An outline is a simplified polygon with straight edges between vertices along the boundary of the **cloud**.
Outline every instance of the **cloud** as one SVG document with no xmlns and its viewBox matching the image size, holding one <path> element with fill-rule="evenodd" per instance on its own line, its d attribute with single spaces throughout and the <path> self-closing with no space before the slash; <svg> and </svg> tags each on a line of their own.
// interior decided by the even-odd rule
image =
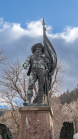
<svg viewBox="0 0 78 139">
<path fill-rule="evenodd" d="M 52 34 L 48 34 L 49 37 L 54 38 L 60 38 L 64 39 L 67 43 L 70 42 L 68 43 L 73 43 L 78 37 L 78 27 L 72 27 L 68 26 L 70 27 L 66 26 L 68 27 L 64 28 L 64 32 L 60 33 Z"/>
<path fill-rule="evenodd" d="M 71 43 L 75 41 L 78 37 L 78 27 L 66 27 L 65 30 L 66 31 L 62 33 L 61 36 L 63 38 L 67 41 L 65 42 L 70 42 Z"/>
<path fill-rule="evenodd" d="M 16 62 L 17 58 L 21 61 L 22 65 L 26 59 L 28 55 L 31 55 L 31 46 L 36 43 L 41 42 L 43 42 L 43 32 L 42 23 L 42 19 L 35 21 L 33 21 L 26 23 L 26 28 L 22 28 L 20 23 L 16 23 L 4 22 L 2 17 L 1 19 L 0 17 L 0 50 L 2 47 L 5 51 L 5 55 L 9 56 L 8 57 L 7 61 L 10 63 L 12 63 Z M 78 66 L 78 31 L 78 27 L 68 27 L 64 28 L 63 32 L 54 34 L 52 31 L 53 27 L 52 29 L 51 24 L 50 26 L 46 26 L 47 34 L 47 35 L 49 39 L 53 45 L 56 51 L 58 57 L 64 61 L 66 66 L 66 72 L 64 78 L 65 80 L 64 89 L 62 89 L 66 91 L 67 88 L 72 89 L 76 86 L 78 78 L 78 70 L 77 72 Z M 2 65 L 1 66 L 2 68 Z"/>
<path fill-rule="evenodd" d="M 21 26 L 21 24 L 13 23 L 3 22 L 3 20 L 1 17 L 0 21 L 0 25 L 2 25 L 0 30 L 0 34 L 2 34 L 6 33 L 7 35 L 7 41 L 8 43 L 18 39 L 24 36 L 31 37 L 31 38 L 35 37 L 42 36 L 42 27 L 41 20 L 36 22 L 37 21 L 33 21 L 29 23 L 26 23 L 27 29 L 23 29 Z M 4 36 L 5 38 L 5 35 Z"/>
</svg>

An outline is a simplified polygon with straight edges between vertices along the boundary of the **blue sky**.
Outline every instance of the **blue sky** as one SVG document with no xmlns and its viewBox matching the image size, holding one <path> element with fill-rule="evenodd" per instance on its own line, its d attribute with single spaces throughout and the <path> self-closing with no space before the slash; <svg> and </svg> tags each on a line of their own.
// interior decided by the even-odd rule
<svg viewBox="0 0 78 139">
<path fill-rule="evenodd" d="M 44 17 L 47 23 L 47 25 L 49 25 L 53 26 L 53 33 L 60 32 L 67 26 L 77 26 L 78 24 L 78 19 L 77 15 L 78 9 L 78 1 L 76 0 L 10 0 L 6 1 L 2 0 L 1 2 L 0 0 L 0 17 L 3 17 L 5 21 L 13 23 L 15 22 L 17 23 L 21 23 L 21 26 L 25 28 L 25 23 L 29 21 L 38 20 Z"/>
<path fill-rule="evenodd" d="M 31 46 L 36 43 L 41 42 L 42 42 L 42 18 L 44 18 L 46 22 L 47 28 L 47 34 L 56 51 L 58 58 L 65 62 L 66 70 L 64 77 L 65 83 L 64 82 L 63 92 L 67 90 L 68 89 L 73 90 L 76 86 L 78 83 L 78 0 L 11 0 L 3 1 L 5 0 L 0 1 L 0 50 L 2 47 L 7 57 L 7 62 L 12 63 L 16 62 L 17 58 L 23 63 L 27 57 L 27 56 L 31 54 Z M 2 75 L 2 71 L 5 67 L 4 65 L 0 65 L 0 76 Z"/>
</svg>

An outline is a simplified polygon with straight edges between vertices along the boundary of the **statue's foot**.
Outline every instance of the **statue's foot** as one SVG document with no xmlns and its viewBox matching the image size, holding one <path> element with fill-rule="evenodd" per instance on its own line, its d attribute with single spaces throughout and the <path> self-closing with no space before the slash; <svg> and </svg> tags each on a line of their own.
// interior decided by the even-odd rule
<svg viewBox="0 0 78 139">
<path fill-rule="evenodd" d="M 38 102 L 38 95 L 37 95 L 33 102 L 33 104 Z"/>
<path fill-rule="evenodd" d="M 34 105 L 35 103 L 38 104 L 42 104 L 43 102 L 43 97 L 39 96 L 36 96 L 36 97 L 33 102 Z"/>
<path fill-rule="evenodd" d="M 25 106 L 26 106 L 31 103 L 28 101 L 27 101 L 22 104 Z"/>
<path fill-rule="evenodd" d="M 27 94 L 27 100 L 22 104 L 25 106 L 29 105 L 30 103 L 31 105 L 31 100 L 32 94 Z"/>
</svg>

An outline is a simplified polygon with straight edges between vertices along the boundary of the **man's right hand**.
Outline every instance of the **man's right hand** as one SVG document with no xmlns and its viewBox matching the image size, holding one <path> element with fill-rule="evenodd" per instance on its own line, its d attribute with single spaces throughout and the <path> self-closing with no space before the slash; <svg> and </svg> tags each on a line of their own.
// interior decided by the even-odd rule
<svg viewBox="0 0 78 139">
<path fill-rule="evenodd" d="M 29 67 L 24 64 L 21 66 L 25 68 L 23 69 L 28 69 L 26 68 Z"/>
</svg>

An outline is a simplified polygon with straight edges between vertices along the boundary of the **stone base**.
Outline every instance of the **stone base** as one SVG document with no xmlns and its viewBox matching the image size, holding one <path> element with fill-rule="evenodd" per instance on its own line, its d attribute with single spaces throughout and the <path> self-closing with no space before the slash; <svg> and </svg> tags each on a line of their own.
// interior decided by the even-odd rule
<svg viewBox="0 0 78 139">
<path fill-rule="evenodd" d="M 21 114 L 20 129 L 19 135 L 19 139 L 53 139 L 52 136 L 52 131 L 51 127 L 52 128 L 50 124 L 51 122 L 52 117 L 50 107 L 48 106 L 28 106 L 24 107 L 20 107 L 19 110 L 19 111 Z"/>
</svg>

